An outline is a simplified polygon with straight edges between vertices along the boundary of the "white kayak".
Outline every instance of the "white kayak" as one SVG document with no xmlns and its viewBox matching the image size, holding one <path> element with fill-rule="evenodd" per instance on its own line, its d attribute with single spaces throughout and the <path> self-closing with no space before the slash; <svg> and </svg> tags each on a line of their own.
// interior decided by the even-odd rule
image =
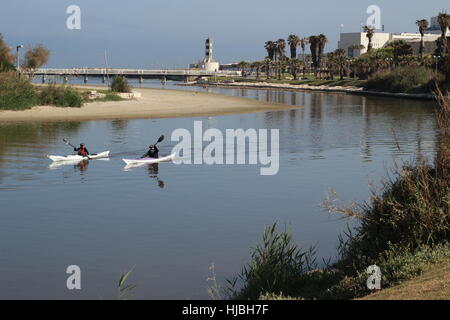
<svg viewBox="0 0 450 320">
<path fill-rule="evenodd" d="M 110 151 L 105 151 L 105 152 L 94 154 L 89 155 L 89 157 L 85 157 L 77 155 L 60 156 L 56 156 L 48 155 L 47 157 L 53 161 L 55 162 L 64 161 L 69 161 L 73 162 L 78 161 L 93 159 L 98 159 L 105 158 L 109 157 Z"/>
<path fill-rule="evenodd" d="M 157 158 L 152 158 L 132 159 L 123 159 L 124 162 L 128 165 L 150 164 L 156 163 L 173 160 L 176 156 L 176 154 L 175 153 L 168 156 Z"/>
</svg>

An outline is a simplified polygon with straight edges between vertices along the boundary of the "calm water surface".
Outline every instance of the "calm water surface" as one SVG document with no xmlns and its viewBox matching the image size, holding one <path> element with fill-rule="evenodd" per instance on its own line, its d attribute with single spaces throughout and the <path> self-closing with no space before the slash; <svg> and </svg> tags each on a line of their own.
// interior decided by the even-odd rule
<svg viewBox="0 0 450 320">
<path fill-rule="evenodd" d="M 99 121 L 0 125 L 0 298 L 86 298 L 90 299 L 115 298 L 116 285 L 121 273 L 135 267 L 129 282 L 136 284 L 135 297 L 153 299 L 168 298 L 187 299 L 208 298 L 206 291 L 210 265 L 214 262 L 219 280 L 235 275 L 248 260 L 250 248 L 260 241 L 264 225 L 278 221 L 291 227 L 296 241 L 307 247 L 316 245 L 320 259 L 335 256 L 338 235 L 346 228 L 347 222 L 326 213 L 319 206 L 331 189 L 336 190 L 342 199 L 362 201 L 368 198 L 368 183 L 377 183 L 392 167 L 393 160 L 413 160 L 419 153 L 431 157 L 435 148 L 435 125 L 432 104 L 427 102 L 333 94 L 214 88 L 209 91 L 261 100 L 303 106 L 293 110 L 240 115 L 200 118 Z M 202 120 L 204 128 L 280 128 L 280 172 L 274 176 L 259 176 L 259 166 L 228 165 L 218 166 L 161 164 L 157 167 L 141 167 L 125 171 L 122 158 L 140 156 L 161 133 L 167 135 L 160 147 L 162 155 L 170 152 L 175 143 L 170 141 L 171 131 L 177 128 L 193 129 L 193 120 Z M 54 167 L 46 156 L 70 154 L 71 150 L 61 142 L 65 136 L 75 143 L 85 142 L 92 153 L 111 149 L 111 159 L 77 165 Z M 66 266 L 79 265 L 82 271 L 82 291 L 66 290 Z M 160 87 L 159 82 L 146 82 L 145 87 Z M 206 90 L 201 88 L 177 87 L 186 90 Z M 170 82 L 165 88 L 175 88 Z"/>
</svg>

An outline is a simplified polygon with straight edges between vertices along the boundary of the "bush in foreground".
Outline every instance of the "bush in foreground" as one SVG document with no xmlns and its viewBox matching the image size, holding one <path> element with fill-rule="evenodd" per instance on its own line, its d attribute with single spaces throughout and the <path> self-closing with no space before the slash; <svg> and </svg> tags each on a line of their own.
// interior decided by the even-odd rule
<svg viewBox="0 0 450 320">
<path fill-rule="evenodd" d="M 53 84 L 48 85 L 39 89 L 39 104 L 44 105 L 50 105 L 64 107 L 81 107 L 83 104 L 83 99 L 81 94 L 77 90 L 70 87 L 62 86 L 57 86 Z"/>
<path fill-rule="evenodd" d="M 0 72 L 0 110 L 22 110 L 31 108 L 37 104 L 37 95 L 34 88 L 28 80 L 23 77 L 19 77 L 13 72 Z"/>
<path fill-rule="evenodd" d="M 450 165 L 450 134 L 448 125 L 450 120 L 450 97 L 438 92 L 439 106 L 437 116 L 439 132 L 437 145 L 438 149 L 433 166 L 421 161 L 412 166 L 406 165 L 396 170 L 394 177 L 385 182 L 381 194 L 374 193 L 370 202 L 366 204 L 340 208 L 335 206 L 333 199 L 325 202 L 325 206 L 331 211 L 340 213 L 347 217 L 357 219 L 359 223 L 353 232 L 348 233 L 346 239 L 341 239 L 338 261 L 322 269 L 312 269 L 307 261 L 313 261 L 314 255 L 306 256 L 299 247 L 293 243 L 291 236 L 276 233 L 276 224 L 264 233 L 264 246 L 253 249 L 251 262 L 231 284 L 233 289 L 231 298 L 252 299 L 256 296 L 273 298 L 277 296 L 281 299 L 285 296 L 308 299 L 349 299 L 361 297 L 369 293 L 366 284 L 368 278 L 367 267 L 374 265 L 381 267 L 381 288 L 388 288 L 419 275 L 431 264 L 450 259 L 450 183 L 449 179 Z M 234 289 L 238 278 L 242 281 L 240 290 Z"/>
<path fill-rule="evenodd" d="M 438 75 L 431 69 L 424 67 L 410 68 L 412 67 L 400 67 L 391 71 L 387 70 L 380 71 L 369 78 L 365 86 L 367 90 L 390 92 L 397 93 L 431 93 L 434 89 L 434 82 L 442 82 L 442 76 Z"/>
<path fill-rule="evenodd" d="M 130 87 L 126 78 L 122 76 L 117 76 L 112 80 L 111 87 L 111 91 L 116 92 L 122 93 L 126 93 L 131 92 L 131 87 Z"/>
<path fill-rule="evenodd" d="M 311 269 L 314 264 L 314 248 L 308 251 L 304 251 L 293 242 L 291 233 L 287 231 L 282 232 L 278 232 L 277 227 L 277 222 L 273 225 L 265 228 L 263 236 L 263 244 L 257 246 L 252 250 L 251 261 L 241 272 L 236 278 L 228 281 L 229 286 L 227 289 L 226 295 L 232 298 L 241 299 L 258 299 L 261 293 L 278 293 L 282 292 L 289 295 L 295 292 L 304 273 Z M 238 290 L 235 287 L 242 283 L 242 287 Z"/>
</svg>

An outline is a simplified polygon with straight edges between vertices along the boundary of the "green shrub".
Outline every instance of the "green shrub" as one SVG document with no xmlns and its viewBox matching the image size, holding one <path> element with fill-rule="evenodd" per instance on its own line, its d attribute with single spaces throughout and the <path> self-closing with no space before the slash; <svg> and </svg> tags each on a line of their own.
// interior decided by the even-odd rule
<svg viewBox="0 0 450 320">
<path fill-rule="evenodd" d="M 83 103 L 83 98 L 81 94 L 77 90 L 70 87 L 62 86 L 58 86 L 51 84 L 40 89 L 39 98 L 39 103 L 42 105 L 51 105 L 63 107 L 81 107 Z"/>
<path fill-rule="evenodd" d="M 385 182 L 383 192 L 379 195 L 373 194 L 371 203 L 364 205 L 359 209 L 340 210 L 348 216 L 357 217 L 360 222 L 353 234 L 349 232 L 347 241 L 342 242 L 340 267 L 346 269 L 347 272 L 353 272 L 374 263 L 381 252 L 388 250 L 390 245 L 399 246 L 410 251 L 424 245 L 433 245 L 450 240 L 450 190 L 448 176 L 442 176 L 435 168 L 424 163 L 419 163 L 414 166 L 405 166 L 395 172 L 395 177 Z"/>
<path fill-rule="evenodd" d="M 115 76 L 111 84 L 111 89 L 113 92 L 126 93 L 131 92 L 131 87 L 130 87 L 126 78 L 122 76 Z"/>
<path fill-rule="evenodd" d="M 0 110 L 22 110 L 31 108 L 36 105 L 37 101 L 37 96 L 34 88 L 28 80 L 23 77 L 19 77 L 13 72 L 5 72 L 0 74 Z"/>
<path fill-rule="evenodd" d="M 290 295 L 295 292 L 298 287 L 302 275 L 313 267 L 315 254 L 313 248 L 305 252 L 298 246 L 294 243 L 291 235 L 289 231 L 278 232 L 277 227 L 277 222 L 270 227 L 265 227 L 263 237 L 263 245 L 258 245 L 252 250 L 250 263 L 244 267 L 240 274 L 235 278 L 227 281 L 229 285 L 227 289 L 227 294 L 230 298 L 237 299 L 258 299 L 262 294 L 269 293 Z M 242 286 L 239 290 L 235 289 L 239 281 Z"/>
<path fill-rule="evenodd" d="M 365 87 L 366 89 L 371 90 L 398 93 L 431 93 L 434 88 L 434 84 L 437 79 L 438 83 L 442 80 L 442 76 L 436 76 L 435 72 L 429 68 L 423 67 L 411 68 L 413 67 L 400 67 L 391 71 L 387 70 L 380 71 L 369 78 Z"/>
</svg>

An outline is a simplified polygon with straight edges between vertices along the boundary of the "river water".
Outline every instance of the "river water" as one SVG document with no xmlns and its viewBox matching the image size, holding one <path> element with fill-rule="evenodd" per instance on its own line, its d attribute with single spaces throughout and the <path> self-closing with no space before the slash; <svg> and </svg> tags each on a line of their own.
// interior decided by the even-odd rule
<svg viewBox="0 0 450 320">
<path fill-rule="evenodd" d="M 432 102 L 307 92 L 187 87 L 177 87 L 169 82 L 163 87 L 170 89 L 208 91 L 230 95 L 300 106 L 295 110 L 225 116 L 197 118 L 97 121 L 23 124 L 0 124 L 0 298 L 101 299 L 115 298 L 120 274 L 134 268 L 128 282 L 137 285 L 133 295 L 137 299 L 207 299 L 209 267 L 213 262 L 219 282 L 236 274 L 249 259 L 250 248 L 260 242 L 264 226 L 277 221 L 281 227 L 291 227 L 295 241 L 305 247 L 316 246 L 319 260 L 335 257 L 338 235 L 354 223 L 326 213 L 319 205 L 333 189 L 343 199 L 349 201 L 363 201 L 369 198 L 369 183 L 379 187 L 380 180 L 393 168 L 393 161 L 413 161 L 418 155 L 433 156 L 436 133 Z M 194 120 L 202 121 L 204 128 L 233 129 L 263 128 L 280 130 L 280 170 L 276 176 L 260 176 L 258 165 L 177 165 L 165 162 L 156 167 L 125 168 L 121 159 L 140 156 L 146 151 L 146 146 L 163 134 L 167 137 L 160 145 L 161 154 L 168 154 L 176 143 L 169 140 L 173 129 L 184 128 L 193 131 Z M 65 137 L 76 143 L 85 142 L 91 152 L 111 151 L 111 159 L 54 167 L 46 156 L 71 154 L 71 149 L 61 142 Z M 81 290 L 68 291 L 66 267 L 77 264 L 81 269 Z M 157 81 L 148 81 L 143 86 L 162 87 Z"/>
</svg>

